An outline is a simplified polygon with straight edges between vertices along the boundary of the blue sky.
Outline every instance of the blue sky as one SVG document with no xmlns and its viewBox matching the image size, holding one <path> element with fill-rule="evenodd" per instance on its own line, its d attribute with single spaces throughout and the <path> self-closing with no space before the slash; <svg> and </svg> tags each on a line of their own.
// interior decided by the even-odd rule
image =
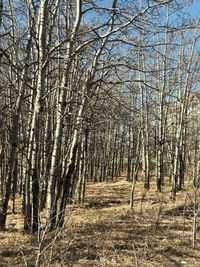
<svg viewBox="0 0 200 267">
<path fill-rule="evenodd" d="M 191 13 L 192 17 L 199 17 L 200 15 L 200 0 L 196 0 L 189 9 L 188 11 Z"/>
<path fill-rule="evenodd" d="M 194 2 L 190 7 L 186 9 L 192 16 L 192 17 L 196 17 L 200 16 L 200 0 L 194 0 Z M 112 2 L 114 1 L 110 0 L 99 0 L 98 2 L 98 0 L 95 2 L 101 6 L 112 6 Z"/>
<path fill-rule="evenodd" d="M 196 18 L 200 16 L 200 0 L 193 0 L 193 4 L 188 5 L 190 6 L 185 6 L 182 10 L 183 13 L 184 11 L 187 15 L 188 13 L 194 18 Z M 89 22 L 91 19 L 102 20 L 100 19 L 104 20 L 106 15 L 106 12 L 103 12 L 101 16 L 97 15 L 97 13 L 91 11 L 85 15 L 86 21 L 88 18 Z M 111 7 L 112 5 L 113 0 L 97 0 L 96 3 L 97 4 L 102 7 Z M 121 1 L 119 0 L 118 2 L 119 4 L 122 0 Z M 179 4 L 180 3 L 182 2 L 179 0 Z M 108 17 L 108 19 L 110 15 L 109 13 Z M 124 2 L 126 1 L 124 0 L 123 0 Z M 135 0 L 131 0 L 133 1 Z"/>
</svg>

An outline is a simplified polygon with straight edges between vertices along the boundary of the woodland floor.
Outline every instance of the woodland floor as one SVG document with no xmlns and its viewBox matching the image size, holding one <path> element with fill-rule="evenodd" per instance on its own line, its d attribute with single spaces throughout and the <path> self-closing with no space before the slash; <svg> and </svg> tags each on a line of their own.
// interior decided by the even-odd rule
<svg viewBox="0 0 200 267">
<path fill-rule="evenodd" d="M 157 267 L 184 266 L 191 267 L 200 266 L 200 233 L 198 233 L 196 248 L 193 250 L 192 241 L 192 212 L 188 204 L 184 210 L 185 196 L 189 193 L 185 190 L 178 193 L 177 200 L 174 204 L 170 200 L 170 189 L 166 184 L 163 194 L 156 192 L 154 183 L 152 183 L 151 189 L 146 193 L 143 200 L 144 192 L 141 181 L 136 184 L 135 205 L 133 211 L 129 211 L 129 199 L 131 184 L 125 181 L 125 177 L 120 177 L 117 181 L 92 184 L 87 185 L 87 193 L 86 204 L 81 207 L 75 207 L 70 217 L 67 225 L 60 238 L 56 241 L 53 249 L 51 266 L 96 267 L 124 266 L 137 267 Z M 22 218 L 19 211 L 14 215 L 9 213 L 7 229 L 4 232 L 0 232 L 0 266 L 6 267 L 21 266 L 35 267 L 36 256 L 38 252 L 37 235 L 27 235 L 22 229 Z M 48 247 L 42 254 L 43 266 L 48 266 L 50 256 Z M 55 236 L 55 232 L 51 232 L 45 236 L 44 247 L 50 243 L 50 241 Z M 188 203 L 192 201 L 188 196 Z"/>
</svg>

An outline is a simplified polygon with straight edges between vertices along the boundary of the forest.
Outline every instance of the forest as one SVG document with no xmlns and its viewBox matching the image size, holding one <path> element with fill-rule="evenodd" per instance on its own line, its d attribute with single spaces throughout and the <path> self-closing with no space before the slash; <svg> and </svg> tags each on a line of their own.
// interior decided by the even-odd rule
<svg viewBox="0 0 200 267">
<path fill-rule="evenodd" d="M 30 266 L 119 267 L 200 266 L 200 237 L 199 232 L 200 198 L 200 12 L 199 1 L 189 0 L 6 0 L 0 0 L 0 266 Z"/>
</svg>

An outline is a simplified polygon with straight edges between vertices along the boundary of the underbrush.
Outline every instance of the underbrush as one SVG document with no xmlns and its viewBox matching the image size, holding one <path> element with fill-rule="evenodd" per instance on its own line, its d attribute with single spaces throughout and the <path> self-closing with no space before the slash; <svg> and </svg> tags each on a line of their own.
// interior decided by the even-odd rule
<svg viewBox="0 0 200 267">
<path fill-rule="evenodd" d="M 78 207 L 76 206 L 70 214 L 66 227 L 61 231 L 45 233 L 41 250 L 38 235 L 28 235 L 22 229 L 22 225 L 23 219 L 19 212 L 8 215 L 8 225 L 5 231 L 0 233 L 0 266 L 35 266 L 40 252 L 40 257 L 39 266 L 54 266 L 95 267 L 128 266 L 132 267 L 181 266 L 200 266 L 199 237 L 197 232 L 195 250 L 193 246 L 193 208 L 192 199 L 193 193 L 192 189 L 183 191 L 178 193 L 176 202 L 171 202 L 170 197 L 170 188 L 166 184 L 162 193 L 157 193 L 155 184 L 152 182 L 151 189 L 143 194 L 143 185 L 141 181 L 137 183 L 136 187 L 134 207 L 131 211 L 129 207 L 129 198 L 131 185 L 122 177 L 117 180 L 119 181 L 90 184 L 87 187 L 87 196 L 85 205 Z"/>
</svg>

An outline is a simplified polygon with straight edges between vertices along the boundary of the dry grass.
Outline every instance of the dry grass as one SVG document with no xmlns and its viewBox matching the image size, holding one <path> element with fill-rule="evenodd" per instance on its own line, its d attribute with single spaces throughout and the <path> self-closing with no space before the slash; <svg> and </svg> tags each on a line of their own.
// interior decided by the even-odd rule
<svg viewBox="0 0 200 267">
<path fill-rule="evenodd" d="M 142 201 L 143 190 L 142 182 L 138 182 L 136 186 L 136 196 L 134 211 L 129 211 L 129 198 L 131 185 L 121 177 L 118 181 L 114 182 L 91 184 L 87 185 L 87 195 L 86 204 L 82 207 L 75 208 L 66 229 L 62 234 L 62 237 L 57 241 L 53 255 L 53 262 L 51 266 L 96 267 L 127 266 L 146 267 L 166 266 L 164 267 L 177 266 L 187 266 L 191 267 L 200 266 L 200 254 L 199 250 L 200 246 L 198 242 L 195 251 L 192 247 L 192 214 L 188 209 L 184 209 L 186 191 L 179 192 L 176 203 L 171 203 L 169 188 L 166 184 L 163 194 L 157 194 L 154 182 L 151 188 L 146 194 Z M 8 226 L 6 231 L 0 233 L 0 266 L 34 266 L 37 253 L 37 237 L 33 235 L 28 235 L 22 231 L 22 218 L 19 211 L 14 215 L 10 214 L 8 217 Z M 54 233 L 49 233 L 46 238 L 46 245 L 52 238 Z M 48 258 L 48 250 L 43 254 Z M 45 262 L 42 266 L 47 266 Z"/>
</svg>

